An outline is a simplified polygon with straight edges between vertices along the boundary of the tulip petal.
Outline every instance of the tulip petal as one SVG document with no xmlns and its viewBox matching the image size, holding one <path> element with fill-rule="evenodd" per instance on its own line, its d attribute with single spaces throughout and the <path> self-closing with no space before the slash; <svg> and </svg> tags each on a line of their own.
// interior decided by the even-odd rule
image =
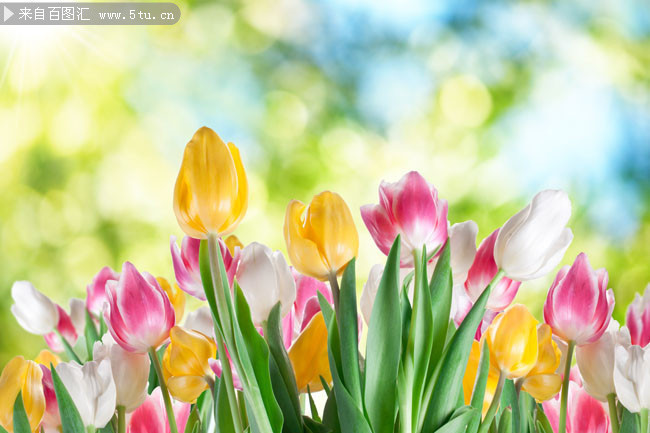
<svg viewBox="0 0 650 433">
<path fill-rule="evenodd" d="M 292 200 L 288 205 L 285 219 L 284 230 L 284 234 L 288 252 L 292 263 L 303 273 L 309 276 L 322 280 L 326 280 L 330 271 L 327 263 L 325 263 L 321 255 L 315 242 L 305 237 L 304 220 L 307 208 L 304 204 L 296 200 Z"/>
<path fill-rule="evenodd" d="M 289 350 L 289 357 L 293 367 L 296 377 L 297 387 L 301 392 L 305 392 L 308 384 L 312 392 L 323 389 L 320 379 L 321 375 L 327 382 L 331 382 L 331 374 L 329 366 L 327 343 L 327 328 L 322 313 L 317 313 Z"/>
</svg>

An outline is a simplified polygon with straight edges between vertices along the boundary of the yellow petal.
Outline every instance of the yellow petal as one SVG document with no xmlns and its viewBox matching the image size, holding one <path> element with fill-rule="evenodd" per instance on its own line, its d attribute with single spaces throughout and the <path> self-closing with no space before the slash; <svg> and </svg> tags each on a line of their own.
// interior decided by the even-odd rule
<svg viewBox="0 0 650 433">
<path fill-rule="evenodd" d="M 524 305 L 516 304 L 497 316 L 487 330 L 486 338 L 490 351 L 491 361 L 511 379 L 526 376 L 534 366 L 537 360 L 538 349 L 537 334 L 537 321 Z"/>
<path fill-rule="evenodd" d="M 223 223 L 219 231 L 220 234 L 224 235 L 232 232 L 243 218 L 247 210 L 248 204 L 248 186 L 246 174 L 242 163 L 240 153 L 237 147 L 232 143 L 228 143 L 228 148 L 232 156 L 236 171 L 237 187 L 237 191 L 233 201 L 232 207 L 229 218 Z"/>
<path fill-rule="evenodd" d="M 560 364 L 561 356 L 561 352 L 554 341 L 552 339 L 552 334 L 550 326 L 546 324 L 540 324 L 537 329 L 538 343 L 538 357 L 535 367 L 527 375 L 531 376 L 543 374 L 550 374 L 555 372 Z"/>
<path fill-rule="evenodd" d="M 49 368 L 51 364 L 55 367 L 61 362 L 61 359 L 55 354 L 49 351 L 44 349 L 37 356 L 34 360 L 35 363 L 41 364 Z"/>
<path fill-rule="evenodd" d="M 466 405 L 470 404 L 473 391 L 478 373 L 481 352 L 480 348 L 481 342 L 473 341 L 469 359 L 463 379 L 464 400 Z M 486 413 L 490 405 L 498 383 L 498 371 L 490 368 L 487 381 L 483 404 L 483 416 Z"/>
<path fill-rule="evenodd" d="M 200 394 L 208 388 L 208 384 L 203 377 L 193 376 L 183 376 L 181 377 L 173 377 L 168 380 L 167 383 L 168 388 L 173 397 L 181 401 L 188 403 L 195 403 Z"/>
<path fill-rule="evenodd" d="M 548 400 L 554 396 L 560 391 L 562 383 L 562 377 L 558 374 L 541 374 L 525 378 L 522 389 L 539 401 L 544 401 Z"/>
<path fill-rule="evenodd" d="M 17 356 L 10 361 L 4 368 L 0 377 L 0 424 L 11 433 L 13 430 L 13 407 L 19 392 L 22 391 L 23 401 L 32 431 L 37 431 L 45 410 L 45 399 L 42 386 L 42 371 L 38 364 L 32 361 L 27 361 L 21 356 Z"/>
<path fill-rule="evenodd" d="M 216 345 L 212 339 L 197 331 L 191 330 L 186 330 L 178 326 L 174 326 L 170 332 L 170 344 L 166 350 L 163 359 L 164 369 L 168 372 L 169 376 L 175 377 L 182 376 L 207 376 L 212 374 L 209 366 L 208 359 L 216 357 Z"/>
<path fill-rule="evenodd" d="M 290 259 L 294 267 L 303 274 L 322 280 L 327 280 L 329 273 L 328 265 L 324 261 L 316 244 L 311 240 L 305 237 L 304 220 L 304 215 L 306 208 L 304 204 L 296 200 L 292 200 L 288 205 L 285 218 L 284 230 L 284 234 Z"/>
<path fill-rule="evenodd" d="M 321 312 L 318 312 L 313 318 L 289 350 L 289 357 L 293 367 L 296 377 L 297 387 L 302 392 L 306 392 L 308 384 L 311 391 L 317 391 L 322 389 L 321 376 L 329 383 L 332 379 L 329 364 L 327 348 L 327 328 Z"/>
<path fill-rule="evenodd" d="M 25 378 L 22 387 L 23 403 L 33 432 L 37 431 L 44 415 L 46 403 L 42 383 L 42 378 L 43 374 L 39 365 L 32 361 L 27 361 L 27 366 L 25 374 Z"/>
<path fill-rule="evenodd" d="M 231 255 L 235 255 L 235 248 L 239 247 L 237 248 L 243 249 L 244 246 L 237 236 L 233 235 L 231 235 L 227 237 L 224 241 Z"/>
<path fill-rule="evenodd" d="M 173 307 L 175 314 L 175 322 L 179 324 L 182 320 L 184 313 L 186 300 L 185 296 L 185 292 L 181 290 L 177 284 L 171 285 L 165 278 L 161 277 L 157 277 L 156 279 L 160 286 L 168 297 Z"/>
</svg>

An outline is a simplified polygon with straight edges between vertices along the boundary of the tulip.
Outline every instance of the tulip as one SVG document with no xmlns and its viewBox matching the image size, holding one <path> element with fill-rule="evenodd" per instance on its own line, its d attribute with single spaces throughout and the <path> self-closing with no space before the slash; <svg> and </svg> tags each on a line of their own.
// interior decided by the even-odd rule
<svg viewBox="0 0 650 433">
<path fill-rule="evenodd" d="M 162 395 L 160 388 L 156 388 L 140 407 L 133 412 L 129 420 L 127 429 L 127 433 L 170 433 L 171 430 L 165 412 L 165 408 Z M 186 426 L 190 413 L 191 405 L 187 403 L 174 402 L 173 406 L 173 410 L 178 427 L 181 432 L 185 431 Z"/>
<path fill-rule="evenodd" d="M 626 407 L 629 411 L 634 413 L 646 411 L 650 408 L 650 370 L 650 345 L 643 348 L 637 345 L 618 344 L 615 349 L 615 357 L 614 380 L 616 393 L 621 404 Z"/>
<path fill-rule="evenodd" d="M 162 364 L 166 383 L 171 393 L 176 399 L 189 403 L 194 403 L 201 393 L 214 383 L 208 359 L 216 357 L 217 347 L 213 339 L 197 331 L 187 330 L 175 325 L 170 332 L 170 343 L 164 354 Z"/>
<path fill-rule="evenodd" d="M 605 331 L 609 323 L 614 306 L 614 298 L 612 290 L 607 290 L 608 276 L 606 269 L 593 270 L 590 266 L 586 255 L 582 253 L 577 256 L 573 265 L 563 267 L 558 273 L 549 291 L 544 307 L 544 319 L 552 328 L 554 333 L 568 342 L 573 342 L 578 346 L 598 340 Z"/>
<path fill-rule="evenodd" d="M 260 326 L 267 320 L 272 309 L 278 301 L 281 305 L 281 316 L 287 315 L 296 297 L 296 289 L 293 276 L 282 254 L 278 251 L 273 252 L 270 248 L 254 241 L 243 249 L 241 255 L 241 261 L 237 269 L 236 278 L 249 305 L 254 325 Z"/>
<path fill-rule="evenodd" d="M 58 364 L 56 370 L 70 395 L 81 416 L 84 426 L 92 426 L 96 428 L 103 428 L 111 419 L 116 409 L 116 388 L 112 373 L 110 360 L 106 359 L 99 361 L 90 361 L 82 366 L 74 361 Z"/>
<path fill-rule="evenodd" d="M 578 366 L 583 380 L 585 391 L 595 398 L 602 401 L 607 401 L 609 395 L 615 394 L 614 374 L 615 360 L 615 346 L 623 342 L 618 322 L 612 319 L 605 333 L 595 342 L 579 346 L 576 350 L 576 357 Z"/>
<path fill-rule="evenodd" d="M 546 274 L 559 264 L 573 238 L 571 230 L 565 227 L 571 215 L 571 204 L 566 193 L 562 191 L 546 190 L 537 194 L 529 205 L 509 219 L 502 227 L 497 237 L 494 248 L 494 258 L 498 268 L 504 271 L 507 277 L 519 281 L 536 279 Z"/>
<path fill-rule="evenodd" d="M 322 389 L 321 375 L 326 382 L 331 382 L 332 378 L 329 366 L 327 343 L 327 327 L 323 318 L 322 312 L 319 311 L 311 320 L 299 337 L 293 344 L 289 351 L 289 358 L 292 364 L 296 378 L 298 390 L 305 393 L 308 385 L 311 391 L 317 391 Z"/>
<path fill-rule="evenodd" d="M 637 293 L 633 302 L 628 307 L 626 318 L 626 325 L 629 330 L 631 338 L 631 343 L 643 347 L 650 343 L 650 284 L 648 284 L 642 297 Z"/>
<path fill-rule="evenodd" d="M 572 381 L 569 387 L 569 415 L 567 420 L 566 429 L 567 433 L 611 433 L 610 419 L 602 403 L 589 395 L 579 384 Z M 558 433 L 559 418 L 560 410 L 560 401 L 557 399 L 552 399 L 542 403 L 544 411 L 553 429 L 554 433 Z"/>
<path fill-rule="evenodd" d="M 188 294 L 201 300 L 206 300 L 204 289 L 201 278 L 199 264 L 199 256 L 200 240 L 187 236 L 183 238 L 180 250 L 177 244 L 175 235 L 170 237 L 170 245 L 173 264 L 176 280 L 180 288 Z M 236 245 L 238 241 L 236 237 L 230 236 L 224 241 L 220 239 L 219 243 L 223 260 L 230 285 L 232 286 L 237 268 L 240 258 L 240 248 Z M 226 245 L 229 242 L 234 245 L 232 250 Z"/>
<path fill-rule="evenodd" d="M 318 295 L 319 292 L 331 305 L 333 302 L 332 294 L 328 285 L 314 278 L 300 274 L 293 269 L 292 272 L 296 288 L 296 298 L 290 313 L 284 316 L 283 321 L 283 328 L 285 340 L 285 347 L 288 349 L 304 330 L 316 314 L 321 311 Z"/>
<path fill-rule="evenodd" d="M 471 350 L 468 362 L 463 379 L 464 400 L 466 405 L 470 404 L 479 368 L 481 351 L 481 344 L 477 341 L 473 341 Z M 490 368 L 487 379 L 482 410 L 482 415 L 485 416 L 493 399 L 497 387 L 499 374 L 494 368 Z"/>
<path fill-rule="evenodd" d="M 57 366 L 62 360 L 55 354 L 45 349 L 40 351 L 34 361 L 38 364 L 48 367 L 51 365 Z"/>
<path fill-rule="evenodd" d="M 478 298 L 498 273 L 498 268 L 494 259 L 494 245 L 500 229 L 497 229 L 481 243 L 477 251 L 476 255 L 467 275 L 467 279 L 465 282 L 465 288 L 472 302 L 476 302 Z M 492 287 L 486 308 L 496 311 L 502 311 L 512 302 L 522 282 L 503 277 Z"/>
<path fill-rule="evenodd" d="M 72 346 L 75 345 L 79 335 L 83 334 L 85 326 L 85 304 L 83 300 L 74 298 L 70 300 L 70 315 L 60 306 L 56 305 L 59 318 L 56 327 L 56 332 L 50 332 L 44 336 L 46 342 L 51 349 L 56 352 L 62 352 L 64 348 L 60 335 Z"/>
<path fill-rule="evenodd" d="M 169 337 L 169 331 L 175 323 L 175 315 L 173 307 L 170 301 L 155 279 L 149 275 L 142 276 L 132 263 L 125 262 L 118 282 L 108 281 L 107 286 L 107 292 L 109 303 L 109 309 L 103 313 L 110 332 L 117 343 L 128 352 L 145 353 L 159 346 Z"/>
<path fill-rule="evenodd" d="M 187 235 L 197 239 L 206 239 L 209 232 L 220 236 L 232 232 L 244 216 L 248 206 L 248 186 L 246 176 L 237 147 L 231 143 L 225 144 L 211 128 L 201 127 L 194 135 L 190 142 L 186 146 L 182 163 L 177 179 L 174 192 L 174 210 L 178 223 Z"/>
<path fill-rule="evenodd" d="M 110 334 L 105 334 L 100 342 L 96 342 L 93 349 L 93 359 L 98 362 L 105 360 L 110 362 L 111 370 L 116 392 L 116 405 L 125 407 L 126 412 L 131 412 L 137 408 L 144 400 L 147 394 L 147 389 L 150 366 L 150 361 L 147 354 L 129 352 L 125 350 L 117 344 Z"/>
<path fill-rule="evenodd" d="M 10 432 L 13 432 L 13 409 L 15 401 L 19 393 L 22 393 L 23 403 L 32 432 L 38 431 L 39 426 L 43 417 L 46 405 L 42 382 L 43 373 L 39 365 L 32 361 L 26 360 L 21 356 L 17 356 L 12 359 L 4 368 L 0 377 L 0 425 Z"/>
<path fill-rule="evenodd" d="M 211 309 L 207 306 L 203 306 L 188 314 L 183 325 L 184 329 L 197 331 L 214 339 L 214 326 Z"/>
<path fill-rule="evenodd" d="M 412 171 L 403 176 L 398 182 L 393 183 L 381 182 L 379 189 L 379 205 L 365 205 L 361 207 L 361 216 L 380 251 L 387 255 L 396 237 L 401 234 L 401 265 L 405 267 L 412 267 L 414 263 L 414 252 L 420 252 L 425 245 L 428 253 L 440 252 L 447 239 L 448 231 L 448 223 L 447 219 L 448 207 L 447 201 L 438 198 L 438 192 L 435 187 L 427 182 L 418 172 Z"/>
<path fill-rule="evenodd" d="M 358 249 L 358 234 L 348 207 L 339 194 L 326 191 L 314 196 L 308 207 L 298 200 L 291 201 L 287 208 L 284 227 L 284 235 L 290 259 L 296 269 L 303 274 L 325 281 L 341 274 L 349 261 L 357 255 Z"/>
<path fill-rule="evenodd" d="M 520 379 L 521 383 L 522 389 L 539 401 L 544 401 L 549 399 L 556 395 L 560 390 L 562 383 L 562 376 L 556 373 L 561 361 L 561 353 L 557 345 L 552 339 L 552 335 L 551 328 L 546 324 L 539 324 L 537 328 L 538 352 L 537 360 L 535 365 L 524 378 Z"/>
<path fill-rule="evenodd" d="M 184 292 L 180 290 L 179 286 L 175 284 L 171 285 L 165 278 L 161 277 L 157 277 L 156 280 L 160 287 L 164 291 L 171 303 L 174 310 L 175 316 L 175 321 L 179 323 L 182 319 L 184 314 L 186 301 Z"/>
<path fill-rule="evenodd" d="M 29 281 L 16 281 L 12 287 L 11 292 L 14 303 L 11 307 L 11 311 L 20 325 L 27 331 L 33 334 L 40 335 L 45 335 L 55 330 L 59 320 L 59 313 L 56 304 L 43 294 L 36 290 L 36 289 Z"/>
<path fill-rule="evenodd" d="M 45 409 L 41 424 L 46 432 L 57 432 L 61 424 L 61 420 L 58 403 L 56 397 L 51 371 L 46 365 L 41 364 L 40 366 L 42 373 L 42 381 L 45 403 Z"/>
<path fill-rule="evenodd" d="M 449 230 L 450 254 L 450 263 L 454 285 L 462 285 L 466 281 L 468 273 L 475 259 L 477 252 L 476 243 L 476 239 L 478 232 L 478 225 L 473 221 L 470 220 L 452 225 Z"/>
<path fill-rule="evenodd" d="M 109 267 L 103 267 L 98 273 L 87 287 L 86 308 L 93 314 L 97 316 L 102 312 L 105 303 L 108 301 L 106 293 L 106 283 L 110 281 L 118 281 L 120 277 L 119 274 Z"/>
<path fill-rule="evenodd" d="M 360 299 L 360 307 L 363 318 L 367 325 L 369 325 L 373 305 L 383 275 L 384 267 L 380 263 L 372 266 L 367 280 L 363 287 L 362 293 Z M 401 268 L 399 274 L 399 281 L 403 285 L 412 269 L 405 268 Z M 413 301 L 413 285 L 409 283 L 408 290 L 408 297 L 412 304 Z M 433 266 L 429 266 L 429 277 L 430 277 L 435 267 Z"/>
</svg>

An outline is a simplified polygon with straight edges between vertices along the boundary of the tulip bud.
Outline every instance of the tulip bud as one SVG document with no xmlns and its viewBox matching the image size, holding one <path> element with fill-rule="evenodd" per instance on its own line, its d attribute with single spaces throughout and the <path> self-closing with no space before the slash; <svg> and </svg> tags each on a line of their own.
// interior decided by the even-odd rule
<svg viewBox="0 0 650 433">
<path fill-rule="evenodd" d="M 79 412 L 85 426 L 93 426 L 97 428 L 103 428 L 110 420 L 115 412 L 116 404 L 116 389 L 111 370 L 111 362 L 107 359 L 100 361 L 90 361 L 82 366 L 73 361 L 59 364 L 56 370 Z"/>
<path fill-rule="evenodd" d="M 185 293 L 180 290 L 179 286 L 175 284 L 171 285 L 165 278 L 161 277 L 157 277 L 156 280 L 161 288 L 165 293 L 170 301 L 174 310 L 175 316 L 175 321 L 180 322 L 183 317 L 185 309 Z"/>
<path fill-rule="evenodd" d="M 555 373 L 561 362 L 561 353 L 557 345 L 552 339 L 551 328 L 546 324 L 539 324 L 537 328 L 538 350 L 538 354 L 536 364 L 522 380 L 522 389 L 539 401 L 544 401 L 549 399 L 556 395 L 560 390 L 562 385 L 562 375 Z"/>
<path fill-rule="evenodd" d="M 583 381 L 586 392 L 596 399 L 603 401 L 607 401 L 607 396 L 616 392 L 614 382 L 615 352 L 616 343 L 622 343 L 622 337 L 619 331 L 619 325 L 617 321 L 611 320 L 606 332 L 595 342 L 579 346 L 576 350 L 576 356 L 577 362 Z"/>
<path fill-rule="evenodd" d="M 39 365 L 32 361 L 26 360 L 21 356 L 17 356 L 12 359 L 4 368 L 0 377 L 0 425 L 10 432 L 13 432 L 13 412 L 14 404 L 18 394 L 22 392 L 22 397 L 24 406 L 32 432 L 37 432 L 45 411 L 45 398 L 42 383 L 42 378 L 43 374 Z"/>
<path fill-rule="evenodd" d="M 569 383 L 566 433 L 611 433 L 610 418 L 603 404 L 589 395 L 578 383 L 571 381 Z M 545 413 L 552 427 L 556 433 L 559 425 L 560 400 L 556 398 L 546 401 L 542 404 Z"/>
<path fill-rule="evenodd" d="M 175 315 L 172 304 L 155 279 L 150 275 L 141 275 L 131 262 L 125 262 L 118 282 L 108 282 L 107 289 L 109 308 L 104 313 L 104 317 L 111 335 L 120 346 L 130 352 L 146 353 L 149 349 L 158 347 L 168 338 L 170 329 L 175 323 Z"/>
<path fill-rule="evenodd" d="M 87 287 L 86 308 L 93 314 L 97 316 L 102 312 L 104 305 L 108 301 L 106 293 L 106 283 L 110 281 L 118 281 L 120 276 L 119 274 L 109 267 L 105 267 L 100 270 Z"/>
<path fill-rule="evenodd" d="M 341 275 L 348 262 L 358 254 L 358 235 L 349 208 L 340 196 L 334 192 L 325 191 L 313 197 L 308 207 L 301 202 L 296 200 L 291 201 L 287 208 L 284 227 L 284 235 L 290 259 L 295 268 L 303 274 L 325 281 L 333 274 Z"/>
<path fill-rule="evenodd" d="M 174 209 L 178 223 L 187 235 L 197 239 L 206 239 L 208 233 L 223 235 L 232 232 L 244 216 L 248 206 L 248 186 L 246 176 L 237 147 L 231 143 L 225 144 L 211 128 L 201 127 L 194 135 L 192 139 L 186 146 L 182 163 L 177 179 L 174 192 Z"/>
<path fill-rule="evenodd" d="M 537 194 L 529 205 L 509 219 L 502 227 L 496 240 L 494 248 L 494 257 L 498 268 L 505 271 L 506 276 L 514 280 L 521 281 L 536 279 L 546 274 L 559 264 L 573 238 L 571 230 L 565 227 L 571 215 L 571 204 L 566 193 L 562 191 L 546 190 Z"/>
<path fill-rule="evenodd" d="M 635 299 L 628 307 L 626 318 L 626 325 L 630 333 L 631 339 L 631 343 L 643 347 L 650 343 L 650 284 L 648 284 L 642 297 L 637 292 L 635 295 Z"/>
<path fill-rule="evenodd" d="M 463 379 L 464 400 L 466 405 L 470 405 L 472 395 L 475 385 L 476 379 L 478 375 L 478 370 L 480 362 L 481 350 L 481 343 L 475 340 L 472 343 L 472 347 Z M 498 371 L 491 366 L 488 375 L 482 409 L 482 415 L 485 416 L 493 399 L 497 387 L 499 375 Z"/>
<path fill-rule="evenodd" d="M 498 272 L 498 268 L 494 259 L 494 245 L 500 229 L 497 229 L 481 243 L 477 251 L 476 255 L 467 275 L 467 279 L 465 282 L 465 290 L 474 304 Z M 492 289 L 489 296 L 486 308 L 497 311 L 501 311 L 508 307 L 517 293 L 521 282 L 512 280 L 504 276 Z"/>
<path fill-rule="evenodd" d="M 447 218 L 448 208 L 447 200 L 438 199 L 438 192 L 434 186 L 430 184 L 416 171 L 412 171 L 403 176 L 399 181 L 394 183 L 382 182 L 379 188 L 379 195 L 380 203 L 376 205 L 365 205 L 361 207 L 361 215 L 378 248 L 387 255 L 396 237 L 401 234 L 401 265 L 405 267 L 412 267 L 414 263 L 414 251 L 421 251 L 424 245 L 428 253 L 440 252 L 442 247 L 447 240 L 448 224 Z"/>
<path fill-rule="evenodd" d="M 59 313 L 56 304 L 43 294 L 36 290 L 34 286 L 28 281 L 16 281 L 12 287 L 11 292 L 14 303 L 11 307 L 11 311 L 20 325 L 27 331 L 33 334 L 40 335 L 44 335 L 54 331 L 58 323 L 59 317 Z"/>
<path fill-rule="evenodd" d="M 187 330 L 175 325 L 170 332 L 170 343 L 165 351 L 162 363 L 164 377 L 170 392 L 176 399 L 189 403 L 194 403 L 201 393 L 208 388 L 209 383 L 213 380 L 209 360 L 215 357 L 217 349 L 215 342 L 209 337 L 197 331 Z"/>
<path fill-rule="evenodd" d="M 537 362 L 538 352 L 537 322 L 525 306 L 520 304 L 515 304 L 497 316 L 489 326 L 485 335 L 490 352 L 490 360 L 507 378 L 512 379 L 526 376 L 535 366 Z"/>
<path fill-rule="evenodd" d="M 146 399 L 144 403 L 133 412 L 129 418 L 127 432 L 130 433 L 170 433 L 170 428 L 165 408 L 161 390 L 158 386 Z M 184 432 L 190 413 L 191 405 L 187 403 L 183 403 L 174 401 L 172 405 L 177 427 L 179 432 Z"/>
<path fill-rule="evenodd" d="M 278 251 L 273 252 L 270 248 L 254 241 L 243 249 L 236 276 L 237 281 L 250 307 L 253 323 L 259 326 L 268 319 L 270 312 L 277 302 L 281 302 L 281 316 L 285 316 L 289 311 L 296 297 L 296 289 L 293 276 L 282 254 Z"/>
<path fill-rule="evenodd" d="M 147 394 L 147 389 L 150 365 L 148 354 L 128 352 L 121 348 L 109 334 L 105 334 L 100 342 L 96 342 L 93 349 L 93 359 L 98 362 L 105 360 L 110 362 L 111 370 L 116 392 L 116 405 L 125 407 L 127 412 L 135 410 L 144 400 Z"/>
<path fill-rule="evenodd" d="M 574 341 L 578 346 L 598 340 L 605 331 L 609 323 L 614 306 L 614 296 L 612 290 L 607 290 L 608 275 L 605 269 L 594 271 L 591 267 L 585 254 L 581 253 L 577 257 L 573 265 L 563 267 L 558 273 L 549 291 L 544 307 L 544 319 L 552 328 L 554 333 L 566 341 Z"/>
<path fill-rule="evenodd" d="M 636 413 L 643 409 L 650 409 L 650 373 L 650 345 L 643 348 L 637 345 L 617 344 L 615 351 L 614 383 L 617 396 L 622 405 L 631 412 Z"/>
<path fill-rule="evenodd" d="M 318 391 L 323 389 L 322 383 L 320 379 L 321 375 L 327 382 L 331 382 L 332 378 L 329 366 L 327 343 L 327 329 L 323 317 L 322 312 L 318 312 L 312 319 L 301 334 L 293 344 L 289 351 L 289 358 L 292 364 L 295 375 L 298 390 L 302 392 L 306 392 L 308 384 L 312 392 Z"/>
</svg>

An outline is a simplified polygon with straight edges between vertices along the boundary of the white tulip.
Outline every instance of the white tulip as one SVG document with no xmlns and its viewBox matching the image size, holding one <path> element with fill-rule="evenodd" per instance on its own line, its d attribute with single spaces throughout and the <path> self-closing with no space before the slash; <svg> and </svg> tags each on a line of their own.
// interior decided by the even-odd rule
<svg viewBox="0 0 650 433">
<path fill-rule="evenodd" d="M 463 284 L 467 278 L 468 272 L 473 262 L 477 252 L 476 240 L 478 232 L 478 226 L 474 221 L 469 220 L 464 222 L 452 225 L 449 230 L 450 254 L 450 264 L 452 269 L 452 273 L 454 285 Z"/>
<path fill-rule="evenodd" d="M 374 264 L 371 269 L 367 280 L 363 287 L 362 293 L 360 299 L 360 307 L 363 318 L 366 324 L 369 325 L 374 302 L 383 273 L 384 267 L 379 264 Z"/>
<path fill-rule="evenodd" d="M 296 298 L 296 288 L 294 279 L 290 269 L 282 253 L 278 251 L 273 251 L 268 247 L 257 242 L 253 242 L 245 247 L 241 253 L 241 259 L 236 274 L 236 279 L 240 286 L 249 305 L 254 324 L 259 326 L 268 319 L 271 310 L 279 300 L 281 304 L 281 316 L 288 314 Z"/>
<path fill-rule="evenodd" d="M 115 412 L 116 404 L 116 389 L 112 374 L 110 361 L 106 359 L 101 361 L 90 361 L 82 366 L 73 361 L 59 364 L 56 369 L 80 414 L 85 426 L 93 426 L 97 428 L 103 428 L 110 420 Z"/>
<path fill-rule="evenodd" d="M 98 362 L 105 360 L 110 361 L 111 369 L 116 391 L 116 406 L 125 406 L 126 412 L 131 412 L 141 405 L 144 401 L 147 395 L 147 389 L 150 364 L 149 356 L 144 353 L 134 353 L 126 351 L 118 345 L 108 332 L 103 337 L 101 342 L 96 342 L 93 351 L 93 359 Z"/>
<path fill-rule="evenodd" d="M 214 329 L 214 325 L 211 311 L 208 306 L 203 306 L 188 314 L 187 315 L 183 325 L 185 329 L 198 331 L 205 335 L 215 339 Z"/>
<path fill-rule="evenodd" d="M 643 409 L 650 409 L 650 345 L 645 348 L 635 345 L 626 345 L 618 344 L 615 349 L 615 357 L 614 380 L 615 388 L 619 401 L 631 412 L 636 413 Z"/>
<path fill-rule="evenodd" d="M 73 325 L 76 331 L 79 335 L 83 335 L 84 333 L 86 321 L 86 303 L 84 300 L 77 298 L 71 298 L 69 304 L 70 312 L 69 314 Z"/>
<path fill-rule="evenodd" d="M 607 396 L 616 392 L 614 382 L 615 354 L 615 347 L 622 337 L 619 331 L 620 326 L 617 321 L 612 319 L 606 332 L 602 335 L 600 339 L 592 343 L 578 346 L 576 350 L 576 359 L 586 392 L 596 399 L 603 401 L 607 401 Z"/>
<path fill-rule="evenodd" d="M 559 264 L 573 238 L 572 231 L 566 226 L 571 214 L 571 204 L 566 192 L 557 190 L 546 190 L 538 193 L 529 205 L 509 219 L 502 227 L 495 242 L 494 255 L 497 266 L 505 272 L 506 276 L 514 280 L 521 281 L 536 279 L 548 273 Z"/>
<path fill-rule="evenodd" d="M 11 311 L 20 325 L 27 331 L 33 334 L 40 335 L 44 335 L 54 331 L 57 325 L 59 317 L 57 306 L 48 297 L 41 293 L 28 281 L 16 281 L 12 287 L 11 292 L 14 303 L 11 307 Z"/>
</svg>

